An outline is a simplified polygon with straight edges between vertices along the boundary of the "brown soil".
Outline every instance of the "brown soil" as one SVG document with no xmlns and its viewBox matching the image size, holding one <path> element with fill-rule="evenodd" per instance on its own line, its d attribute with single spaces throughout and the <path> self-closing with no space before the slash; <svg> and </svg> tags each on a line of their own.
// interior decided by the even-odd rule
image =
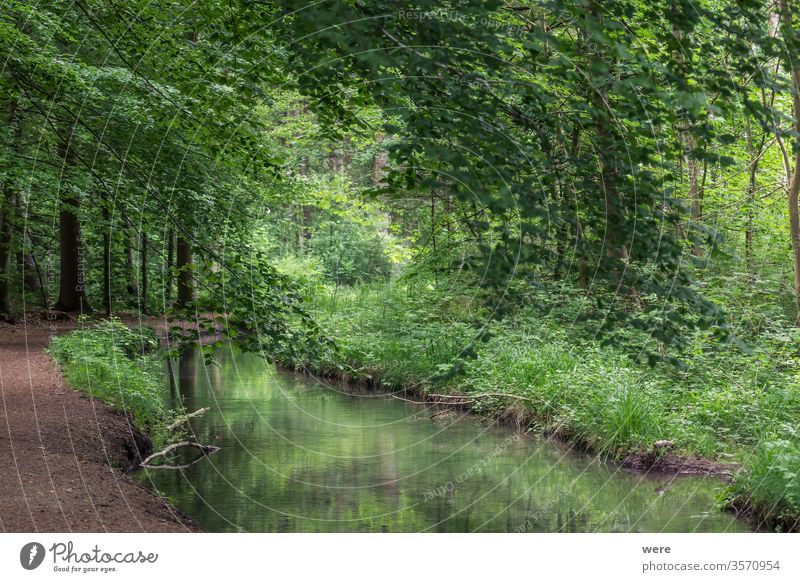
<svg viewBox="0 0 800 582">
<path fill-rule="evenodd" d="M 18 326 L 0 325 L 0 495 L 0 532 L 175 532 L 198 531 L 197 527 L 178 511 L 124 474 L 123 470 L 132 467 L 149 446 L 149 440 L 131 426 L 126 417 L 64 385 L 57 367 L 43 351 L 53 334 L 62 333 L 72 328 L 67 321 L 44 322 L 31 320 Z"/>
<path fill-rule="evenodd" d="M 712 476 L 728 480 L 737 467 L 708 459 L 692 457 L 687 457 L 669 453 L 657 456 L 650 453 L 635 453 L 627 456 L 620 462 L 623 467 L 652 474 L 661 474 L 695 476 L 701 475 Z"/>
</svg>

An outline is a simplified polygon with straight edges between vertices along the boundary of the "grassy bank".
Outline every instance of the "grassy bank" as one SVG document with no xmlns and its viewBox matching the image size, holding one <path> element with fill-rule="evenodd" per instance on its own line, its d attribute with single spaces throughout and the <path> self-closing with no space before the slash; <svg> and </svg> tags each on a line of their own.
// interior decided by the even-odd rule
<svg viewBox="0 0 800 582">
<path fill-rule="evenodd" d="M 158 348 L 158 341 L 150 328 L 129 328 L 117 320 L 111 319 L 53 338 L 48 351 L 60 366 L 66 381 L 69 385 L 93 398 L 97 398 L 128 416 L 136 427 L 150 437 L 155 447 L 159 448 L 169 440 L 170 436 L 166 428 L 174 418 L 164 405 L 164 384 L 163 375 L 160 371 L 161 361 L 154 353 Z"/>
<path fill-rule="evenodd" d="M 762 524 L 775 529 L 797 529 L 800 512 L 800 389 L 791 357 L 784 344 L 763 337 L 757 352 L 717 347 L 708 337 L 698 336 L 681 369 L 664 364 L 653 367 L 635 364 L 628 354 L 578 333 L 579 323 L 565 326 L 563 320 L 545 319 L 537 312 L 524 308 L 500 323 L 490 323 L 488 341 L 479 340 L 475 322 L 488 321 L 488 316 L 469 299 L 433 293 L 425 294 L 398 286 L 355 289 L 318 294 L 315 301 L 316 315 L 340 346 L 339 365 L 349 366 L 356 377 L 390 388 L 409 388 L 419 394 L 464 394 L 475 412 L 491 416 L 512 416 L 536 432 L 557 435 L 580 446 L 617 459 L 636 453 L 656 457 L 664 451 L 653 446 L 657 441 L 670 441 L 671 452 L 686 458 L 700 457 L 731 465 L 735 473 L 724 502 L 754 516 Z"/>
</svg>

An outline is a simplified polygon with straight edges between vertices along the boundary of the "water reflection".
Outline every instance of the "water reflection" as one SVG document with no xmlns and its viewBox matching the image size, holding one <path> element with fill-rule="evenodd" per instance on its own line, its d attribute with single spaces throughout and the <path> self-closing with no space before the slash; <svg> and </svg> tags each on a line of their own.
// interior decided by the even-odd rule
<svg viewBox="0 0 800 582">
<path fill-rule="evenodd" d="M 224 447 L 219 453 L 184 471 L 151 471 L 141 476 L 209 531 L 343 531 L 535 532 L 646 531 L 745 531 L 746 526 L 714 508 L 721 483 L 706 478 L 649 478 L 612 467 L 552 443 L 514 434 L 502 428 L 488 427 L 465 415 L 442 415 L 430 420 L 431 411 L 376 394 L 348 394 L 304 377 L 277 371 L 256 356 L 239 354 L 228 345 L 218 355 L 222 367 L 206 366 L 197 352 L 188 353 L 171 369 L 173 402 L 191 411 L 208 405 L 208 414 L 189 423 L 199 441 Z"/>
</svg>

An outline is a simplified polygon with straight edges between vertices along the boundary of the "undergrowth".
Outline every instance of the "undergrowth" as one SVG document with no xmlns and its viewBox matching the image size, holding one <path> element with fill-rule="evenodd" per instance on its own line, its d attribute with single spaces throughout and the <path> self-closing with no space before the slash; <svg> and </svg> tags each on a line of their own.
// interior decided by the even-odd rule
<svg viewBox="0 0 800 582">
<path fill-rule="evenodd" d="M 166 427 L 174 419 L 164 404 L 163 389 L 163 376 L 160 372 L 161 361 L 155 353 L 158 348 L 158 341 L 153 331 L 145 327 L 129 328 L 116 319 L 107 319 L 93 325 L 82 319 L 81 328 L 70 333 L 53 338 L 48 351 L 60 366 L 68 384 L 91 397 L 101 400 L 129 417 L 137 428 L 148 434 L 157 449 L 170 439 Z"/>
<path fill-rule="evenodd" d="M 784 341 L 779 328 L 761 329 L 748 346 L 718 343 L 710 335 L 696 334 L 680 368 L 666 363 L 652 367 L 637 363 L 623 351 L 586 336 L 577 321 L 571 326 L 556 314 L 544 318 L 539 309 L 523 308 L 501 320 L 493 322 L 479 302 L 457 294 L 437 291 L 431 286 L 422 289 L 399 285 L 366 286 L 316 295 L 315 315 L 337 342 L 341 362 L 356 377 L 392 389 L 408 388 L 420 393 L 481 394 L 510 394 L 517 398 L 478 397 L 472 409 L 479 414 L 501 416 L 521 404 L 528 428 L 539 433 L 555 434 L 598 453 L 617 458 L 633 453 L 654 453 L 654 442 L 668 440 L 678 455 L 709 458 L 738 468 L 726 499 L 737 498 L 737 505 L 759 514 L 778 528 L 800 517 L 800 392 L 791 342 Z"/>
</svg>

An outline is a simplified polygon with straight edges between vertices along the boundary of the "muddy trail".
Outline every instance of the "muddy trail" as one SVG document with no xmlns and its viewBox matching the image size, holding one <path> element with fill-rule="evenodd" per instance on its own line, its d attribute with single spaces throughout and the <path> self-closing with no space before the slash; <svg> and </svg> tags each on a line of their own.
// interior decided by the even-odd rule
<svg viewBox="0 0 800 582">
<path fill-rule="evenodd" d="M 125 417 L 104 404 L 86 397 L 65 385 L 55 364 L 44 351 L 53 334 L 64 333 L 73 328 L 71 323 L 34 321 L 16 325 L 0 325 L 0 531 L 11 532 L 185 532 L 199 530 L 194 524 L 167 503 L 132 480 L 125 472 L 136 464 L 149 445 L 148 439 L 134 429 Z"/>
</svg>

